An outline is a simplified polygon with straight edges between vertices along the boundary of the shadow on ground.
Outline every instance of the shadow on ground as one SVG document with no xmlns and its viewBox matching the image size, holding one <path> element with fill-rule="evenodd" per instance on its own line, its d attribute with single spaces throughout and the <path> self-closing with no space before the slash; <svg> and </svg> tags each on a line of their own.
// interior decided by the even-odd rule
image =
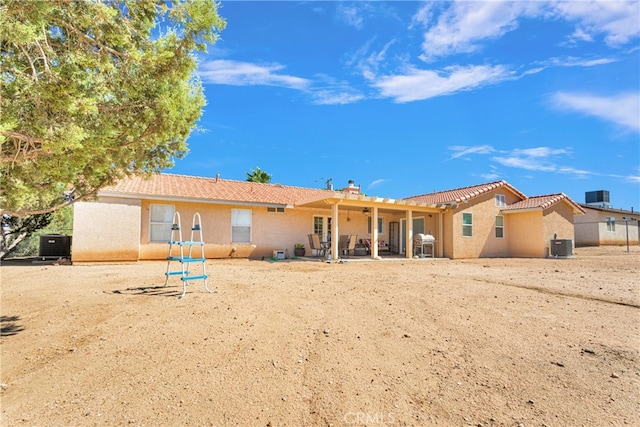
<svg viewBox="0 0 640 427">
<path fill-rule="evenodd" d="M 179 297 L 182 293 L 182 288 L 178 288 L 178 289 L 166 286 L 150 286 L 146 287 L 133 287 L 120 290 L 105 291 L 105 293 L 111 294 L 122 295 L 129 295 L 152 296 L 175 297 Z"/>
<path fill-rule="evenodd" d="M 20 316 L 0 316 L 0 337 L 4 337 L 13 336 L 24 330 L 24 327 L 16 323 L 20 320 Z"/>
</svg>

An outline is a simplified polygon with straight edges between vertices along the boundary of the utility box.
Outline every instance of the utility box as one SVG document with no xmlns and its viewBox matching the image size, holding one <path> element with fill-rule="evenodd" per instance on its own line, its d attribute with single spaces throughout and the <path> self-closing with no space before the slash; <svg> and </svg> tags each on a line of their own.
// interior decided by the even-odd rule
<svg viewBox="0 0 640 427">
<path fill-rule="evenodd" d="M 550 255 L 553 257 L 569 257 L 573 256 L 573 241 L 570 239 L 552 239 L 550 243 Z"/>
<path fill-rule="evenodd" d="M 44 235 L 40 236 L 39 257 L 44 258 L 69 258 L 71 254 L 71 236 L 60 234 L 54 234 L 52 235 Z"/>
<path fill-rule="evenodd" d="M 285 251 L 283 250 L 274 250 L 273 253 L 273 259 L 284 260 L 286 255 Z"/>
</svg>

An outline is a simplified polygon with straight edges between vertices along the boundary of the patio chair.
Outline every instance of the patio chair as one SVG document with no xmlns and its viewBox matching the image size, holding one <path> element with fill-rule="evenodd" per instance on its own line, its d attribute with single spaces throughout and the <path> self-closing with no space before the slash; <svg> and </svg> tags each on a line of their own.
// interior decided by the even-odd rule
<svg viewBox="0 0 640 427">
<path fill-rule="evenodd" d="M 339 238 L 338 245 L 339 253 L 342 254 L 345 252 L 348 246 L 349 240 L 350 235 L 340 235 Z"/>
<path fill-rule="evenodd" d="M 357 235 L 353 234 L 345 237 L 347 237 L 347 242 L 345 246 L 341 248 L 341 254 L 342 252 L 346 258 L 347 256 L 347 258 L 351 255 L 355 255 L 355 249 L 357 242 Z"/>
<path fill-rule="evenodd" d="M 319 235 L 314 233 L 315 234 L 310 234 L 308 235 L 309 243 L 311 249 L 316 252 L 316 256 L 324 256 L 325 254 L 326 248 L 321 244 L 320 240 Z"/>
</svg>

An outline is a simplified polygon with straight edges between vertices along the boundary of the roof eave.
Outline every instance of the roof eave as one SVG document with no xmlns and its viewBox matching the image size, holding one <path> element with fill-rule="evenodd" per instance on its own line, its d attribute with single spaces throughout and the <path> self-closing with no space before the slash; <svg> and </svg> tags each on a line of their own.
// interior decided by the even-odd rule
<svg viewBox="0 0 640 427">
<path fill-rule="evenodd" d="M 240 201 L 236 200 L 209 199 L 205 198 L 193 198 L 144 194 L 108 192 L 99 192 L 97 197 L 106 197 L 130 199 L 149 200 L 154 200 L 172 202 L 199 203 L 206 204 L 229 205 L 251 206 L 268 207 L 279 207 L 292 208 L 293 206 L 287 203 L 265 202 Z"/>
</svg>

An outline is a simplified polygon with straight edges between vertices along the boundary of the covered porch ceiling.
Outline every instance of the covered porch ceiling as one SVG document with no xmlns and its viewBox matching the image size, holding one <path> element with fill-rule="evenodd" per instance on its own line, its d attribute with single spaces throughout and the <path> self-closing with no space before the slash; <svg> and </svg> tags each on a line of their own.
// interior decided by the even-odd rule
<svg viewBox="0 0 640 427">
<path fill-rule="evenodd" d="M 329 210 L 331 217 L 337 218 L 340 211 L 361 211 L 366 208 L 370 209 L 372 217 L 371 250 L 371 258 L 378 258 L 378 215 L 388 213 L 404 214 L 407 219 L 407 223 L 411 225 L 411 219 L 415 213 L 430 213 L 441 214 L 451 205 L 445 204 L 430 204 L 411 201 L 349 193 L 336 192 L 331 195 L 296 203 L 292 207 L 300 207 Z M 405 239 L 406 245 L 406 255 L 408 259 L 413 255 L 412 226 L 407 226 Z M 332 239 L 330 249 L 334 259 L 339 259 L 338 239 Z M 338 221 L 332 221 L 331 233 L 335 236 L 339 235 L 338 231 Z M 440 218 L 438 227 L 440 228 L 438 235 L 442 235 L 442 219 Z M 440 252 L 442 254 L 441 239 L 438 243 Z"/>
<path fill-rule="evenodd" d="M 361 210 L 365 208 L 378 208 L 379 213 L 394 213 L 411 211 L 416 212 L 439 213 L 450 206 L 442 204 L 429 204 L 399 199 L 385 198 L 373 196 L 367 196 L 360 194 L 353 194 L 337 192 L 329 197 L 324 196 L 319 198 L 295 203 L 293 207 L 303 207 L 321 209 L 330 209 L 334 206 L 337 206 L 339 210 L 350 211 Z"/>
</svg>

